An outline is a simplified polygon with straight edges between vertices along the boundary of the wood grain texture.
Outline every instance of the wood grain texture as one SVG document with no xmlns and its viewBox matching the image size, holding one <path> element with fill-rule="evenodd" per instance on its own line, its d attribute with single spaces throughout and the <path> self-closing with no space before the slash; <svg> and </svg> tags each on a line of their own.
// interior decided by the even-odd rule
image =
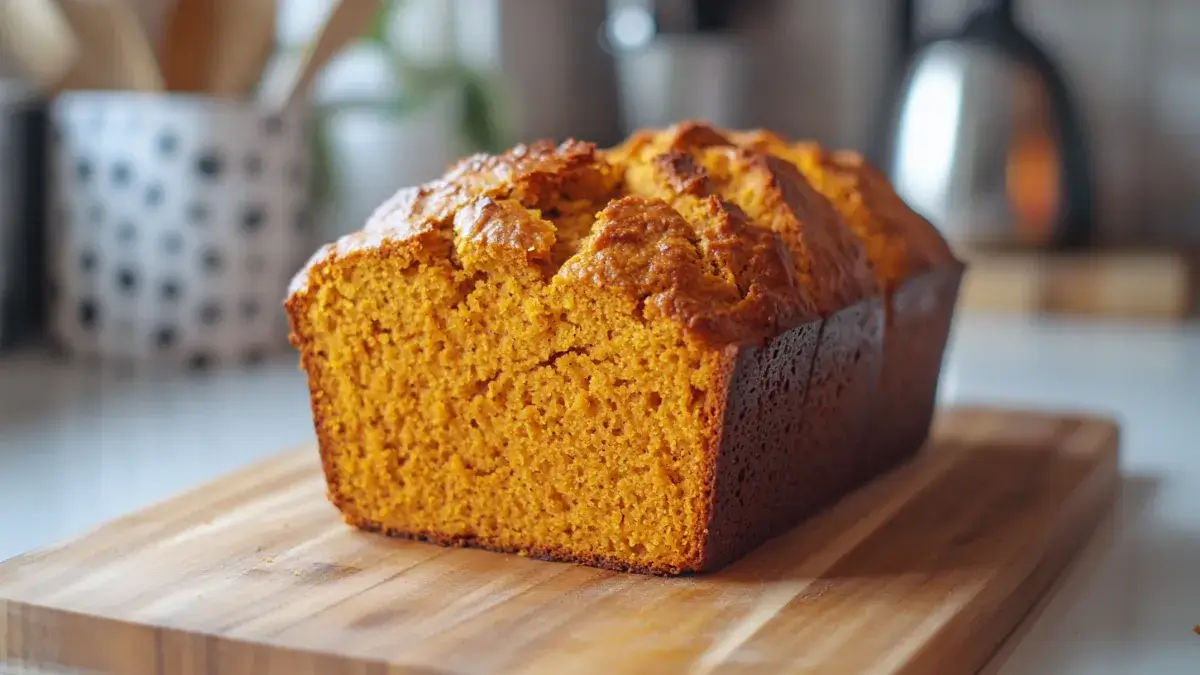
<svg viewBox="0 0 1200 675">
<path fill-rule="evenodd" d="M 215 31 L 211 65 L 207 75 L 206 90 L 214 96 L 232 98 L 242 98 L 250 96 L 258 85 L 274 51 L 278 9 L 276 0 L 215 0 Z"/>
<path fill-rule="evenodd" d="M 43 95 L 52 96 L 80 57 L 80 44 L 68 21 L 58 5 L 51 0 L 2 0 L 0 4 L 0 55 L 15 59 L 23 72 L 38 88 Z"/>
<path fill-rule="evenodd" d="M 478 551 L 386 539 L 346 528 L 326 500 L 314 449 L 290 452 L 70 541 L 0 564 L 0 662 L 136 675 L 170 673 L 675 673 L 973 673 L 985 663 L 1064 566 L 1111 504 L 1118 478 L 1118 427 L 1098 418 L 959 408 L 940 412 L 930 444 L 921 456 L 718 574 L 673 579 L 639 576 Z"/>
<path fill-rule="evenodd" d="M 979 251 L 965 253 L 970 269 L 964 280 L 960 302 L 965 310 L 1027 315 L 1055 315 L 1098 318 L 1182 321 L 1196 316 L 1200 267 L 1200 257 L 1193 252 L 1178 250 L 1093 250 L 1083 254 L 1053 254 L 1013 251 Z"/>
<path fill-rule="evenodd" d="M 162 75 L 151 43 L 139 16 L 125 0 L 59 0 L 60 6 L 80 43 L 81 55 L 61 86 L 62 90 L 126 90 L 154 93 L 163 91 Z"/>
<path fill-rule="evenodd" d="M 158 47 L 158 60 L 166 89 L 172 92 L 208 93 L 209 78 L 216 49 L 218 10 L 214 0 L 175 0 L 165 22 L 164 31 Z"/>
<path fill-rule="evenodd" d="M 326 18 L 293 71 L 276 83 L 272 81 L 266 81 L 267 87 L 259 90 L 260 100 L 265 106 L 278 110 L 288 107 L 301 98 L 308 95 L 311 85 L 329 62 L 351 43 L 368 32 L 371 23 L 383 8 L 381 0 L 336 0 L 332 5 Z"/>
</svg>

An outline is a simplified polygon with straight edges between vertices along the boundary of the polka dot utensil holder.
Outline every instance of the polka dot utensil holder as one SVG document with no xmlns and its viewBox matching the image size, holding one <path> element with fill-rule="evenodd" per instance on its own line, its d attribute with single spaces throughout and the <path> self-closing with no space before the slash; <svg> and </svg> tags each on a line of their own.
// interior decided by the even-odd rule
<svg viewBox="0 0 1200 675">
<path fill-rule="evenodd" d="M 202 370 L 229 364 L 256 362 L 286 347 L 287 323 L 281 306 L 288 282 L 312 248 L 307 220 L 311 161 L 307 111 L 299 105 L 281 114 L 268 114 L 250 103 L 189 96 L 157 96 L 123 92 L 78 92 L 60 96 L 51 107 L 49 241 L 52 336 L 72 355 L 133 364 L 156 363 Z"/>
</svg>

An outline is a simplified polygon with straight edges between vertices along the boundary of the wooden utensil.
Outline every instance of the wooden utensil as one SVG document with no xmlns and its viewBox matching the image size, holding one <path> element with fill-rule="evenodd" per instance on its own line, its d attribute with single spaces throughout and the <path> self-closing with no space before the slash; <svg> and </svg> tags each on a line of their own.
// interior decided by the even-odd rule
<svg viewBox="0 0 1200 675">
<path fill-rule="evenodd" d="M 48 95 L 53 94 L 75 66 L 80 56 L 80 45 L 75 33 L 55 0 L 0 0 L 0 47 L 17 61 L 27 76 L 42 93 Z"/>
<path fill-rule="evenodd" d="M 217 24 L 216 3 L 212 0 L 173 0 L 173 4 L 165 19 L 162 37 L 159 43 L 158 58 L 165 86 L 168 91 L 197 93 L 206 91 L 211 67 L 211 59 L 216 54 L 214 40 Z"/>
<path fill-rule="evenodd" d="M 212 54 L 205 90 L 215 96 L 236 98 L 250 95 L 261 79 L 274 48 L 277 19 L 277 0 L 214 0 L 215 20 Z"/>
<path fill-rule="evenodd" d="M 260 93 L 260 100 L 264 105 L 277 110 L 286 108 L 307 91 L 315 78 L 328 62 L 352 41 L 365 33 L 368 27 L 383 8 L 382 0 L 337 0 L 331 8 L 329 15 L 297 66 L 278 80 L 266 82 Z"/>
<path fill-rule="evenodd" d="M 0 563 L 0 660 L 104 672 L 270 672 L 274 673 L 419 672 L 673 673 L 694 672 L 975 673 L 1031 609 L 1110 507 L 1118 481 L 1118 427 L 1105 419 L 976 408 L 942 410 L 924 454 L 719 573 L 686 578 L 655 578 L 387 538 L 350 529 L 327 502 L 317 452 L 312 447 L 280 456 L 66 543 Z"/>
<path fill-rule="evenodd" d="M 64 14 L 79 39 L 82 56 L 64 83 L 65 89 L 129 90 L 148 92 L 160 92 L 164 89 L 162 77 L 153 48 L 138 15 L 126 0 L 59 0 Z"/>
</svg>

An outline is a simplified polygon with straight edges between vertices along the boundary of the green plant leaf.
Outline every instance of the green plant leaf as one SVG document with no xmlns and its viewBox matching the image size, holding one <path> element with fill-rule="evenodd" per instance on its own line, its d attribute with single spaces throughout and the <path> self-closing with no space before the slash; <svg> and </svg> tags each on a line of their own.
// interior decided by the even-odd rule
<svg viewBox="0 0 1200 675">
<path fill-rule="evenodd" d="M 383 113 L 399 121 L 430 102 L 435 96 L 450 90 L 460 96 L 461 110 L 457 132 L 462 151 L 467 154 L 481 151 L 499 154 L 508 145 L 500 115 L 503 90 L 497 83 L 495 74 L 480 72 L 456 63 L 433 66 L 410 63 L 393 42 L 388 32 L 397 11 L 402 11 L 403 0 L 384 0 L 381 8 L 362 40 L 384 51 L 397 80 L 402 83 L 398 93 L 379 97 L 345 100 L 319 106 L 314 110 L 313 131 L 313 203 L 324 206 L 337 197 L 337 173 L 327 126 L 337 113 L 351 110 Z"/>
<path fill-rule="evenodd" d="M 388 35 L 388 29 L 401 4 L 401 0 L 383 0 L 379 11 L 370 25 L 368 31 L 364 34 L 363 39 L 368 42 L 389 47 L 390 43 Z"/>
<path fill-rule="evenodd" d="M 336 188 L 334 160 L 328 132 L 326 126 L 327 120 L 318 114 L 310 121 L 312 170 L 310 178 L 310 206 L 315 212 L 319 212 L 331 202 L 336 196 Z"/>
<path fill-rule="evenodd" d="M 472 72 L 467 72 L 462 83 L 462 117 L 460 121 L 460 132 L 470 147 L 469 151 L 483 151 L 491 153 L 499 153 L 503 148 L 504 143 L 495 112 L 495 94 L 484 77 Z"/>
</svg>

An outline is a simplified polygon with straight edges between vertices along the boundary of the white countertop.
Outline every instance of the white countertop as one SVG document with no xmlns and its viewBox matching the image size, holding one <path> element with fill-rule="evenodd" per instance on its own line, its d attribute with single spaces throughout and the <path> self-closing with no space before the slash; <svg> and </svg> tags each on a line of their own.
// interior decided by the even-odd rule
<svg viewBox="0 0 1200 675">
<path fill-rule="evenodd" d="M 1200 621 L 1200 346 L 1200 326 L 1153 328 L 1071 322 L 965 317 L 959 321 L 948 362 L 942 399 L 1093 410 L 1115 414 L 1123 424 L 1125 491 L 1111 526 L 1103 529 L 1033 625 L 1009 653 L 999 673 L 1155 673 L 1200 673 L 1200 636 L 1191 631 Z M 286 447 L 311 440 L 312 430 L 306 388 L 291 356 L 255 370 L 198 377 L 161 375 L 136 379 L 63 364 L 42 356 L 26 354 L 0 358 L 0 559 L 80 533 L 95 524 L 146 505 Z"/>
</svg>

